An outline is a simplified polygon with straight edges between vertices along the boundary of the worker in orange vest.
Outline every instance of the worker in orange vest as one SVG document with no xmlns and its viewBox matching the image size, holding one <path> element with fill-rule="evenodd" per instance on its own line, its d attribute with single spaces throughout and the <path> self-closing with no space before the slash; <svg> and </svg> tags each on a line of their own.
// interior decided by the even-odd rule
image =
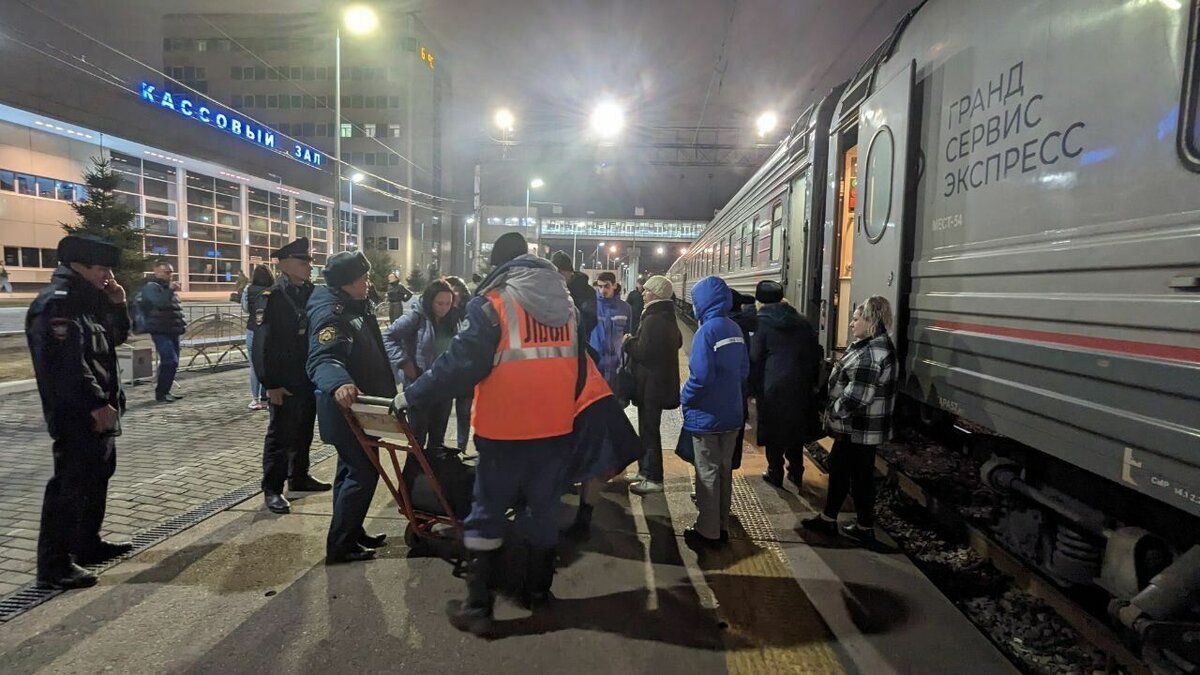
<svg viewBox="0 0 1200 675">
<path fill-rule="evenodd" d="M 531 546 L 524 598 L 531 609 L 548 601 L 553 575 L 557 537 L 556 510 L 565 485 L 572 454 L 572 436 L 580 371 L 580 346 L 575 309 L 561 276 L 550 262 L 528 253 L 527 243 L 519 233 L 505 233 L 494 244 L 490 259 L 495 270 L 484 279 L 467 307 L 467 326 L 459 330 L 445 353 L 426 372 L 396 397 L 394 408 L 425 407 L 439 400 L 467 395 L 474 386 L 473 425 L 479 454 L 472 509 L 465 522 L 464 542 L 469 554 L 466 601 L 451 601 L 446 608 L 451 624 L 461 630 L 484 636 L 492 627 L 493 595 L 487 580 L 499 566 L 507 511 L 524 498 L 526 533 Z"/>
</svg>

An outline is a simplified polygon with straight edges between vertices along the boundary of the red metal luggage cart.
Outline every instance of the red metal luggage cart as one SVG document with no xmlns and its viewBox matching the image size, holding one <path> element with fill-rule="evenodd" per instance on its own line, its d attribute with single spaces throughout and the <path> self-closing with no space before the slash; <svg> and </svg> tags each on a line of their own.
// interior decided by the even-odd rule
<svg viewBox="0 0 1200 675">
<path fill-rule="evenodd" d="M 374 465 L 391 493 L 398 510 L 408 520 L 403 539 L 412 551 L 420 551 L 426 543 L 436 550 L 442 544 L 450 544 L 454 551 L 448 557 L 458 564 L 464 557 L 461 550 L 463 527 L 450 505 L 427 459 L 423 449 L 416 441 L 407 422 L 392 415 L 390 411 L 391 399 L 359 395 L 358 402 L 344 412 L 351 429 L 363 450 Z M 445 515 L 430 513 L 413 508 L 411 493 L 402 473 L 402 463 L 397 454 L 402 452 L 411 454 L 428 477 L 429 485 Z M 383 460 L 385 451 L 389 459 L 390 473 Z"/>
</svg>

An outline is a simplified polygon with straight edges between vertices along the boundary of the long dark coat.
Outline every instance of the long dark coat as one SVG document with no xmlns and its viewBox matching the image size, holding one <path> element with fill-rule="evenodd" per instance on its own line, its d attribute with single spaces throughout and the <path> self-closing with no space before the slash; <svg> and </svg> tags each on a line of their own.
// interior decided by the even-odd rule
<svg viewBox="0 0 1200 675">
<path fill-rule="evenodd" d="M 792 445 L 809 441 L 820 432 L 816 398 L 822 353 L 816 333 L 810 323 L 786 302 L 763 305 L 758 314 L 757 327 L 750 344 L 750 388 L 758 403 L 758 428 L 757 441 L 759 445 Z"/>
<path fill-rule="evenodd" d="M 624 348 L 633 362 L 636 386 L 633 399 L 634 405 L 651 407 L 666 410 L 678 408 L 680 404 L 679 350 L 682 346 L 682 336 L 675 318 L 674 304 L 668 300 L 649 304 L 642 315 L 638 330 L 625 344 Z"/>
</svg>

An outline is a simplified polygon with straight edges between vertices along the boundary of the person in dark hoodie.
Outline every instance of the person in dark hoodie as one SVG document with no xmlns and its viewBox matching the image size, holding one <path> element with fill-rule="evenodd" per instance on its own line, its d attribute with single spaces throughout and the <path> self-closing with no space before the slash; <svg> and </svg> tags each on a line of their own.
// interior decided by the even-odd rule
<svg viewBox="0 0 1200 675">
<path fill-rule="evenodd" d="M 552 254 L 551 261 L 562 276 L 579 315 L 580 332 L 586 339 L 590 337 L 597 324 L 597 294 L 585 274 L 575 271 L 573 261 L 569 255 L 560 250 Z M 598 355 L 590 351 L 598 363 Z"/>
<path fill-rule="evenodd" d="M 139 294 L 139 300 L 145 324 L 145 332 L 150 334 L 159 356 L 159 364 L 155 397 L 158 402 L 171 403 L 183 396 L 171 392 L 179 363 L 180 339 L 186 328 L 186 322 L 177 293 L 179 286 L 173 279 L 174 267 L 165 260 L 158 260 L 154 266 L 153 277 L 147 282 Z"/>
<path fill-rule="evenodd" d="M 242 292 L 241 301 L 241 306 L 247 316 L 246 327 L 246 354 L 253 354 L 253 340 L 258 326 L 256 310 L 259 305 L 259 299 L 263 292 L 274 285 L 275 279 L 269 268 L 263 265 L 256 265 L 254 269 L 249 283 Z M 261 384 L 255 369 L 252 365 L 249 369 L 251 398 L 249 406 L 249 410 L 267 410 L 268 406 L 265 389 Z"/>
<path fill-rule="evenodd" d="M 714 275 L 699 281 L 691 290 L 695 314 L 700 325 L 694 337 L 689 360 L 689 376 L 681 392 L 685 430 L 693 435 L 696 474 L 695 483 L 699 513 L 695 525 L 686 529 L 684 535 L 689 544 L 697 547 L 718 545 L 727 540 L 732 488 L 732 473 L 736 439 L 745 419 L 742 410 L 742 384 L 748 375 L 749 363 L 745 340 L 739 327 L 728 316 L 732 302 L 731 292 L 723 280 Z"/>
<path fill-rule="evenodd" d="M 778 488 L 782 487 L 787 462 L 786 476 L 798 488 L 802 485 L 803 467 L 803 444 L 819 430 L 815 397 L 822 355 L 817 336 L 810 323 L 785 301 L 783 287 L 775 281 L 762 281 L 757 285 L 755 297 L 761 305 L 757 317 L 757 326 L 750 342 L 750 391 L 757 401 L 758 421 L 757 445 L 765 446 L 768 463 L 763 479 Z"/>
<path fill-rule="evenodd" d="M 548 261 L 528 253 L 527 242 L 518 233 L 505 233 L 494 243 L 490 260 L 495 269 L 481 283 L 476 296 L 468 303 L 468 326 L 454 337 L 447 352 L 437 359 L 432 367 L 393 400 L 396 411 L 427 406 L 475 390 L 474 412 L 475 442 L 479 457 L 471 512 L 465 522 L 464 543 L 469 555 L 466 600 L 449 602 L 446 611 L 451 624 L 460 630 L 483 636 L 491 631 L 494 599 L 489 579 L 500 564 L 508 511 L 522 499 L 529 547 L 525 602 L 532 608 L 549 602 L 558 533 L 557 510 L 573 457 L 572 447 L 581 357 L 574 305 L 556 268 Z"/>
</svg>

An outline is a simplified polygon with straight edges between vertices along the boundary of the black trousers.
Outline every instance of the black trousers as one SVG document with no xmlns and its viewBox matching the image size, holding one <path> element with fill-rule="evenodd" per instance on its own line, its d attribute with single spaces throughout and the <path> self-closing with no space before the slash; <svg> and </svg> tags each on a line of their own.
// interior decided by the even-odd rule
<svg viewBox="0 0 1200 675">
<path fill-rule="evenodd" d="M 639 472 L 650 481 L 661 483 L 664 477 L 663 460 L 663 452 L 661 434 L 661 422 L 662 410 L 656 407 L 646 405 L 638 407 L 638 434 L 640 438 L 644 456 L 638 462 Z"/>
<path fill-rule="evenodd" d="M 290 396 L 285 396 L 282 405 L 270 405 L 270 419 L 264 443 L 262 487 L 264 491 L 282 493 L 286 479 L 301 479 L 309 475 L 310 461 L 309 455 L 314 433 L 314 425 L 316 417 L 316 396 L 310 392 L 297 392 Z"/>
<path fill-rule="evenodd" d="M 863 527 L 873 527 L 875 498 L 874 467 L 876 447 L 851 443 L 846 438 L 836 438 L 829 457 L 829 477 L 827 498 L 824 514 L 835 519 L 847 495 L 852 495 L 859 525 Z"/>
<path fill-rule="evenodd" d="M 115 437 L 85 433 L 57 438 L 53 443 L 53 474 L 45 490 L 38 543 L 37 573 L 39 577 L 51 577 L 61 572 L 70 561 L 70 556 L 82 553 L 99 543 L 101 525 L 105 514 L 108 483 L 115 470 Z"/>
<path fill-rule="evenodd" d="M 333 486 L 333 514 L 327 538 L 327 555 L 337 555 L 350 551 L 357 545 L 359 537 L 364 533 L 363 524 L 376 490 L 380 473 L 357 442 L 335 444 L 338 455 L 337 469 Z"/>
<path fill-rule="evenodd" d="M 789 471 L 796 474 L 803 473 L 803 448 L 794 440 L 792 444 L 786 445 L 769 443 L 765 444 L 765 451 L 770 471 L 783 473 L 785 460 Z"/>
</svg>

